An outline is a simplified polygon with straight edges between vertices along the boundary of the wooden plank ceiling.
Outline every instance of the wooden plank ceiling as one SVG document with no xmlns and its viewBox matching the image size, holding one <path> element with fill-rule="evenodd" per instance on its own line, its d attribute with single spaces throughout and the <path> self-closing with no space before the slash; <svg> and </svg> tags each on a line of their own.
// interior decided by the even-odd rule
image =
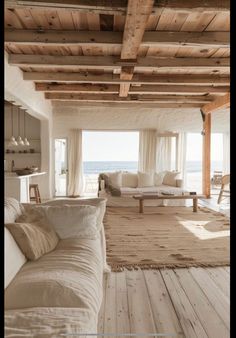
<svg viewBox="0 0 236 338">
<path fill-rule="evenodd" d="M 117 106 L 147 106 L 166 107 L 202 107 L 228 93 L 230 84 L 229 69 L 230 43 L 229 39 L 230 19 L 230 0 L 128 0 L 47 0 L 30 1 L 26 0 L 5 0 L 5 48 L 9 55 L 9 64 L 20 67 L 25 81 L 35 81 L 35 90 L 45 92 L 45 99 L 89 103 L 113 103 Z"/>
</svg>

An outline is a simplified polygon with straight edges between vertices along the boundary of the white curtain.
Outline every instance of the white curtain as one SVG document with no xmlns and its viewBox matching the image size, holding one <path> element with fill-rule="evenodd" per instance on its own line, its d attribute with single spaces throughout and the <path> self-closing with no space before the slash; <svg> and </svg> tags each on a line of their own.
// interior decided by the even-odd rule
<svg viewBox="0 0 236 338">
<path fill-rule="evenodd" d="M 183 132 L 178 134 L 177 145 L 176 153 L 177 159 L 177 169 L 180 173 L 184 183 L 184 187 L 186 184 L 186 165 L 187 141 L 187 134 Z"/>
<path fill-rule="evenodd" d="M 151 172 L 149 173 L 155 172 L 156 168 L 156 130 L 155 130 L 149 129 L 151 130 L 144 130 L 139 132 L 139 157 L 138 170 L 142 172 Z"/>
<path fill-rule="evenodd" d="M 84 189 L 83 174 L 82 151 L 82 130 L 76 129 L 74 129 L 70 130 L 68 149 L 68 168 L 69 174 L 68 191 L 68 195 L 71 196 L 81 196 L 83 193 Z"/>
<path fill-rule="evenodd" d="M 162 136 L 164 137 L 157 137 L 156 156 L 156 171 L 159 172 L 167 170 L 171 170 L 171 148 L 172 138 L 167 136 Z"/>
<path fill-rule="evenodd" d="M 223 136 L 223 174 L 230 174 L 230 134 L 228 133 L 224 133 Z"/>
</svg>

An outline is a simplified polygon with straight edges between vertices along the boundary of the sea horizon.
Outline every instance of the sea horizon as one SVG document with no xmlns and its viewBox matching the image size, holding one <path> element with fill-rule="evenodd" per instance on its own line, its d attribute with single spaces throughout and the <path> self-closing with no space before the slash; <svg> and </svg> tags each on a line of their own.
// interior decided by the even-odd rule
<svg viewBox="0 0 236 338">
<path fill-rule="evenodd" d="M 86 174 L 97 174 L 102 172 L 113 171 L 120 171 L 118 170 L 124 171 L 137 172 L 138 168 L 138 161 L 85 161 L 83 162 L 84 172 Z M 202 170 L 202 162 L 200 161 L 186 161 L 186 173 L 201 172 Z M 211 164 L 211 171 L 218 170 L 222 170 L 222 161 L 212 161 Z"/>
</svg>

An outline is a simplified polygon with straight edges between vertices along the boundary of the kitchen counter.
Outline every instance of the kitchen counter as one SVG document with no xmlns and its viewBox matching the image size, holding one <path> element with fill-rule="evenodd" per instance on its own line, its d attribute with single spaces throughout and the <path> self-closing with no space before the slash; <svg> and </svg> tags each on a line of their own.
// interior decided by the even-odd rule
<svg viewBox="0 0 236 338">
<path fill-rule="evenodd" d="M 4 179 L 5 197 L 12 197 L 18 200 L 19 202 L 24 203 L 30 203 L 29 187 L 31 179 L 32 178 L 47 174 L 46 172 L 38 172 L 31 174 L 19 176 L 16 173 L 12 172 L 5 172 Z"/>
<path fill-rule="evenodd" d="M 33 177 L 46 174 L 46 172 L 38 172 L 31 174 L 24 175 L 18 176 L 16 173 L 12 172 L 5 172 L 5 179 L 22 179 L 30 177 Z"/>
</svg>

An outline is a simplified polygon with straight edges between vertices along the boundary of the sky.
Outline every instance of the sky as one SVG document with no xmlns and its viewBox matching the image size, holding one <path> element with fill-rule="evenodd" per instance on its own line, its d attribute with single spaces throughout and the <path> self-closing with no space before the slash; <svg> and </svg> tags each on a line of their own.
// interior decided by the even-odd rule
<svg viewBox="0 0 236 338">
<path fill-rule="evenodd" d="M 138 161 L 139 134 L 138 132 L 83 132 L 83 160 L 86 161 Z"/>
<path fill-rule="evenodd" d="M 138 161 L 139 132 L 83 132 L 83 161 Z M 187 143 L 187 161 L 202 161 L 202 138 L 201 134 L 191 133 L 193 134 L 188 134 Z M 223 155 L 222 142 L 222 134 L 212 134 L 211 144 L 212 142 L 211 157 L 212 162 L 222 160 Z"/>
</svg>

